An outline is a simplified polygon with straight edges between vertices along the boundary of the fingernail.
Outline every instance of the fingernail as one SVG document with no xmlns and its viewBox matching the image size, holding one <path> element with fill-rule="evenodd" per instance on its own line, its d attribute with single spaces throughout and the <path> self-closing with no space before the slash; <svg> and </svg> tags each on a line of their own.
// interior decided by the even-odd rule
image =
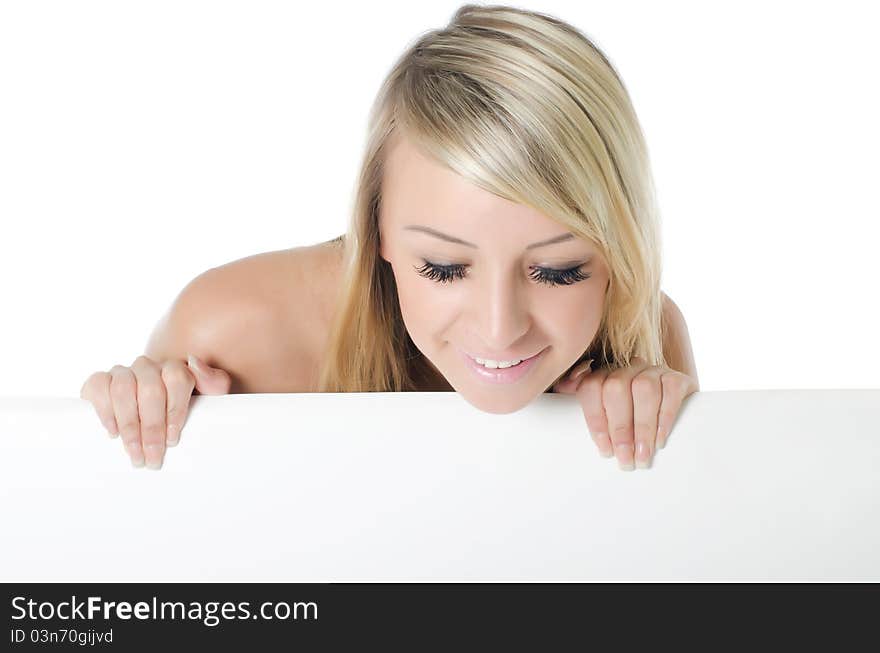
<svg viewBox="0 0 880 653">
<path fill-rule="evenodd" d="M 601 455 L 606 458 L 612 457 L 614 454 L 610 441 L 605 433 L 601 432 L 594 433 L 594 439 Z"/>
<path fill-rule="evenodd" d="M 591 370 L 591 365 L 593 358 L 580 364 L 572 370 L 571 374 L 571 378 L 573 382 L 577 382 L 584 374 Z"/>
<path fill-rule="evenodd" d="M 658 430 L 657 437 L 657 448 L 662 450 L 665 446 L 666 440 L 666 434 L 662 430 Z"/>
<path fill-rule="evenodd" d="M 151 469 L 159 469 L 162 464 L 162 456 L 164 452 L 164 448 L 162 445 L 150 443 L 144 446 L 144 452 L 147 466 Z"/>
<path fill-rule="evenodd" d="M 644 469 L 650 468 L 651 464 L 651 457 L 652 459 L 650 448 L 643 442 L 638 442 L 636 449 L 636 464 L 637 468 Z"/>
<path fill-rule="evenodd" d="M 187 354 L 187 360 L 189 367 L 197 371 L 201 370 L 199 363 L 195 356 L 191 354 Z"/>
<path fill-rule="evenodd" d="M 169 424 L 167 427 L 166 437 L 168 446 L 172 446 L 176 445 L 179 440 L 179 427 L 175 424 Z"/>
<path fill-rule="evenodd" d="M 126 444 L 125 448 L 131 460 L 134 467 L 142 467 L 144 464 L 144 456 L 136 440 Z"/>
<path fill-rule="evenodd" d="M 615 452 L 621 469 L 630 471 L 634 470 L 632 445 L 628 444 L 619 444 L 615 446 Z"/>
</svg>

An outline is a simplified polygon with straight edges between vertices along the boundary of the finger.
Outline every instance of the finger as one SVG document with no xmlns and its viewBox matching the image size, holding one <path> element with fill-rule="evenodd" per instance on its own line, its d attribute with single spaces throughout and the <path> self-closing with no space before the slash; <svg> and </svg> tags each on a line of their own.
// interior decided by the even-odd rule
<svg viewBox="0 0 880 653">
<path fill-rule="evenodd" d="M 580 402 L 585 419 L 592 438 L 599 450 L 601 455 L 607 458 L 613 456 L 613 450 L 611 442 L 608 436 L 608 425 L 602 401 L 602 386 L 609 373 L 608 368 L 601 368 L 584 375 L 581 379 L 576 389 L 575 393 Z"/>
<path fill-rule="evenodd" d="M 554 393 L 563 394 L 574 394 L 578 386 L 584 375 L 591 373 L 593 358 L 579 364 L 573 368 L 556 382 L 552 386 Z"/>
<path fill-rule="evenodd" d="M 212 367 L 201 359 L 189 353 L 187 363 L 189 369 L 195 380 L 195 388 L 201 395 L 218 395 L 227 394 L 231 387 L 231 376 L 223 369 Z"/>
<path fill-rule="evenodd" d="M 676 418 L 680 411 L 684 399 L 691 394 L 696 391 L 696 385 L 691 377 L 676 371 L 669 371 L 661 376 L 661 381 L 663 397 L 660 407 L 658 419 L 657 448 L 662 449 L 665 445 L 671 431 Z"/>
<path fill-rule="evenodd" d="M 140 439 L 140 422 L 137 405 L 136 394 L 136 381 L 134 373 L 127 367 L 116 364 L 109 372 L 111 376 L 110 393 L 116 422 L 119 428 L 123 444 L 134 466 L 139 467 L 144 466 L 144 457 Z"/>
<path fill-rule="evenodd" d="M 665 371 L 662 367 L 652 366 L 647 368 L 633 378 L 632 388 L 634 419 L 635 453 L 635 463 L 638 468 L 649 468 L 655 450 L 655 444 L 658 427 L 658 416 L 662 399 L 662 392 L 661 377 Z"/>
<path fill-rule="evenodd" d="M 608 423 L 608 431 L 620 468 L 629 471 L 634 470 L 634 427 L 633 422 L 634 416 L 632 390 L 632 380 L 648 366 L 646 361 L 640 358 L 633 358 L 629 366 L 616 369 L 608 377 L 603 385 L 602 394 L 603 403 Z"/>
<path fill-rule="evenodd" d="M 111 375 L 106 372 L 95 372 L 86 380 L 81 390 L 80 397 L 91 402 L 102 424 L 111 438 L 116 437 L 118 433 L 110 392 Z"/>
<path fill-rule="evenodd" d="M 174 446 L 178 443 L 181 430 L 185 422 L 192 393 L 195 386 L 195 379 L 187 366 L 181 361 L 177 359 L 169 359 L 162 364 L 161 371 L 161 377 L 167 391 L 166 422 L 166 446 Z"/>
<path fill-rule="evenodd" d="M 166 428 L 165 420 L 166 414 L 166 390 L 161 378 L 158 366 L 151 360 L 144 356 L 139 356 L 131 366 L 137 381 L 137 403 L 140 420 L 140 431 L 145 461 L 148 468 L 155 470 L 161 468 L 165 452 Z"/>
</svg>

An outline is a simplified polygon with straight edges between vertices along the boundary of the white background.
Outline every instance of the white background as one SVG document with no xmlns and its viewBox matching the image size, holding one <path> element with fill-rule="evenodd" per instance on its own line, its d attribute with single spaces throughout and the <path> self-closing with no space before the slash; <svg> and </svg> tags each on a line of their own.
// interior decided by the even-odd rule
<svg viewBox="0 0 880 653">
<path fill-rule="evenodd" d="M 256 253 L 315 243 L 343 234 L 351 206 L 370 103 L 396 57 L 424 31 L 447 24 L 459 2 L 151 2 L 1 2 L 0 9 L 0 267 L 3 303 L 0 396 L 76 396 L 90 372 L 132 362 L 142 352 L 152 328 L 182 287 L 203 270 Z M 662 211 L 665 266 L 663 288 L 680 306 L 689 324 L 702 390 L 793 388 L 877 388 L 878 383 L 877 202 L 878 107 L 876 68 L 880 55 L 870 3 L 738 2 L 541 2 L 518 5 L 558 16 L 580 28 L 604 51 L 624 78 L 648 141 Z"/>
</svg>

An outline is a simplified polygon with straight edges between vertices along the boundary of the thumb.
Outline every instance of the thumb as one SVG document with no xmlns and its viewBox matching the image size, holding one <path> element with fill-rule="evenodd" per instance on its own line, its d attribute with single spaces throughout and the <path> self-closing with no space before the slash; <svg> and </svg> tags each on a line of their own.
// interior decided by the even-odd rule
<svg viewBox="0 0 880 653">
<path fill-rule="evenodd" d="M 594 359 L 590 359 L 575 367 L 571 371 L 564 379 L 557 383 L 554 387 L 556 393 L 567 394 L 573 394 L 576 390 L 581 380 L 591 372 L 591 365 Z"/>
<path fill-rule="evenodd" d="M 227 372 L 221 369 L 208 366 L 205 362 L 189 353 L 187 359 L 189 368 L 192 373 L 195 380 L 195 388 L 201 395 L 217 395 L 228 394 L 231 386 L 231 377 Z"/>
</svg>

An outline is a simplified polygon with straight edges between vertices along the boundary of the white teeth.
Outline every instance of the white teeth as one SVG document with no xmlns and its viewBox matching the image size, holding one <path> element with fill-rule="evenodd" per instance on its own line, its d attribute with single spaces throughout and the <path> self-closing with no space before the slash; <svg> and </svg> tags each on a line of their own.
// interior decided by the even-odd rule
<svg viewBox="0 0 880 653">
<path fill-rule="evenodd" d="M 475 358 L 474 360 L 485 367 L 492 369 L 501 368 L 506 368 L 514 366 L 522 362 L 522 360 L 506 361 L 498 361 Z"/>
</svg>

